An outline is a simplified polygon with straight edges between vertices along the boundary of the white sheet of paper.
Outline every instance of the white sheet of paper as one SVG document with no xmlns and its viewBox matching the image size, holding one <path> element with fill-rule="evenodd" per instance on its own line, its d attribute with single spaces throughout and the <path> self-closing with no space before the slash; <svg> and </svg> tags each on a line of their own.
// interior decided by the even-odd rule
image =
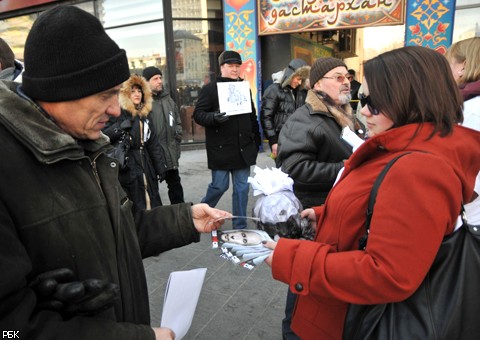
<svg viewBox="0 0 480 340">
<path fill-rule="evenodd" d="M 347 126 L 343 128 L 341 135 L 342 139 L 343 139 L 353 147 L 353 151 L 354 151 L 363 144 L 364 140 L 363 140 L 359 137 Z"/>
<path fill-rule="evenodd" d="M 164 303 L 161 320 L 161 327 L 167 327 L 171 329 L 175 332 L 177 340 L 182 339 L 188 331 L 191 325 L 204 280 L 207 268 L 200 268 L 187 271 L 177 271 L 170 274 L 165 293 Z"/>
<path fill-rule="evenodd" d="M 249 83 L 245 81 L 234 81 L 230 82 L 218 82 L 217 85 L 220 112 L 226 112 L 226 115 L 232 115 L 243 114 L 252 112 L 252 108 L 250 96 L 250 90 Z"/>
</svg>

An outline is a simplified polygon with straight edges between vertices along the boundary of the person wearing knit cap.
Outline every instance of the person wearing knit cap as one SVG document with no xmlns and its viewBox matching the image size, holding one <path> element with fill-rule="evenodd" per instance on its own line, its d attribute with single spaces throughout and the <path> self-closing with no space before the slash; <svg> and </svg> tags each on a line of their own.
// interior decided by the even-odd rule
<svg viewBox="0 0 480 340">
<path fill-rule="evenodd" d="M 353 131 L 364 130 L 353 114 L 349 103 L 350 99 L 350 83 L 346 77 L 348 74 L 346 65 L 342 60 L 330 57 L 316 59 L 310 70 L 310 79 L 311 89 L 307 92 L 306 104 L 295 111 L 286 122 L 280 133 L 276 165 L 291 176 L 294 181 L 294 189 L 295 193 L 305 207 L 320 205 L 326 197 L 335 180 L 337 173 L 343 165 L 343 160 L 347 159 L 352 152 L 352 148 L 340 139 L 341 130 L 346 126 Z"/>
<path fill-rule="evenodd" d="M 309 76 L 310 68 L 304 60 L 300 59 L 292 59 L 283 72 L 283 76 L 280 82 L 271 84 L 265 91 L 263 95 L 260 113 L 261 121 L 264 133 L 269 142 L 272 153 L 271 155 L 274 160 L 277 156 L 278 138 L 281 129 L 288 118 L 296 109 L 304 104 L 307 91 L 305 87 L 306 80 Z"/>
<path fill-rule="evenodd" d="M 0 232 L 0 268 L 2 275 L 0 286 L 0 329 L 16 331 L 20 339 L 150 339 L 173 339 L 175 335 L 171 328 L 151 328 L 147 285 L 142 259 L 199 240 L 201 232 L 208 232 L 221 226 L 217 219 L 232 214 L 203 205 L 182 204 L 141 211 L 134 220 L 131 210 L 131 203 L 118 180 L 118 162 L 105 154 L 112 148 L 109 138 L 101 132 L 109 119 L 120 115 L 119 94 L 122 83 L 130 77 L 127 54 L 109 37 L 96 17 L 76 7 L 59 5 L 41 14 L 32 25 L 25 44 L 23 84 L 7 81 L 0 82 L 0 139 L 4 142 L 0 152 L 1 223 Z"/>
<path fill-rule="evenodd" d="M 228 189 L 231 175 L 233 184 L 232 203 L 232 211 L 234 216 L 247 216 L 248 195 L 249 189 L 248 178 L 250 174 L 250 166 L 255 164 L 261 140 L 255 108 L 250 94 L 251 112 L 229 116 L 224 112 L 220 112 L 219 97 L 217 87 L 219 83 L 244 81 L 240 77 L 240 69 L 242 62 L 239 52 L 233 51 L 223 51 L 218 59 L 222 75 L 214 81 L 202 86 L 193 114 L 195 121 L 205 127 L 208 167 L 212 172 L 212 181 L 208 186 L 206 194 L 201 201 L 214 208 Z M 245 218 L 232 220 L 233 229 L 243 229 L 247 227 Z"/>
<path fill-rule="evenodd" d="M 351 98 L 350 91 L 350 83 L 346 77 L 348 73 L 346 65 L 342 60 L 330 57 L 316 59 L 310 70 L 310 81 L 311 89 L 307 92 L 306 104 L 297 109 L 286 122 L 280 132 L 278 142 L 278 154 L 276 160 L 276 166 L 289 175 L 294 181 L 294 193 L 305 208 L 316 206 L 323 204 L 345 160 L 349 158 L 352 153 L 352 147 L 341 139 L 342 128 L 348 128 L 357 132 L 361 127 L 353 114 L 349 102 Z M 287 295 L 286 314 L 282 324 L 282 332 L 285 339 L 299 339 L 290 328 L 291 319 L 295 303 L 296 295 L 289 290 Z"/>
<path fill-rule="evenodd" d="M 142 75 L 147 81 L 151 81 L 149 80 L 156 75 L 158 75 L 162 80 L 162 90 L 163 88 L 163 76 L 162 71 L 158 68 L 154 66 L 148 66 L 150 67 L 146 67 L 142 72 Z"/>
<path fill-rule="evenodd" d="M 165 174 L 165 179 L 168 189 L 168 196 L 171 204 L 184 203 L 184 194 L 179 171 L 179 160 L 181 152 L 180 146 L 182 141 L 182 137 L 183 129 L 179 110 L 177 105 L 168 92 L 164 90 L 163 83 L 163 76 L 161 70 L 154 66 L 151 66 L 144 69 L 142 73 L 148 83 L 153 95 L 153 105 L 150 117 L 157 133 L 157 137 L 166 159 L 167 166 L 167 170 Z"/>
</svg>

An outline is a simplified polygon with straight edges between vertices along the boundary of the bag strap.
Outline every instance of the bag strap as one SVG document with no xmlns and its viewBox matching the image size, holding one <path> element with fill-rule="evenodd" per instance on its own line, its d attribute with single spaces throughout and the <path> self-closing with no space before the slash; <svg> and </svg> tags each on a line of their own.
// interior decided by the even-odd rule
<svg viewBox="0 0 480 340">
<path fill-rule="evenodd" d="M 359 243 L 359 249 L 363 251 L 366 247 L 367 242 L 370 229 L 370 225 L 377 194 L 378 189 L 384 178 L 389 170 L 396 161 L 400 158 L 411 153 L 412 152 L 408 152 L 397 156 L 388 162 L 376 179 L 371 190 L 366 214 L 366 220 L 365 225 L 366 231 L 364 235 L 360 238 Z"/>
</svg>

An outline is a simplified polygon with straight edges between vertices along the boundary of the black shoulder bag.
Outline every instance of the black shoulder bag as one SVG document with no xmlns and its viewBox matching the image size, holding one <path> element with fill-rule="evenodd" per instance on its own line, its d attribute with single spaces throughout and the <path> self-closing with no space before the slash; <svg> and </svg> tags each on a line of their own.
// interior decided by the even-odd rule
<svg viewBox="0 0 480 340">
<path fill-rule="evenodd" d="M 467 223 L 462 202 L 462 227 L 444 238 L 434 261 L 423 282 L 414 294 L 402 302 L 373 305 L 350 305 L 345 319 L 343 340 L 371 339 L 395 340 L 428 339 L 463 340 L 480 339 L 480 226 L 472 226 Z M 367 213 L 366 226 L 366 233 L 360 241 L 360 249 L 365 249 L 377 191 L 388 170 L 396 160 L 407 154 L 402 154 L 389 162 L 377 178 L 371 191 Z"/>
<path fill-rule="evenodd" d="M 127 168 L 129 150 L 131 145 L 130 142 L 130 134 L 124 131 L 121 136 L 116 142 L 112 144 L 113 148 L 106 152 L 106 155 L 117 160 L 119 164 L 120 171 L 125 171 Z"/>
</svg>

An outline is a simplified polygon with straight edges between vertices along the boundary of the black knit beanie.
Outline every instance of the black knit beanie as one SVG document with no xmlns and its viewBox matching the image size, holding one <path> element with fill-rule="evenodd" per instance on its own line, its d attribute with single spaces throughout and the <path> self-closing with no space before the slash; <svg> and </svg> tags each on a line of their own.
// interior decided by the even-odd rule
<svg viewBox="0 0 480 340">
<path fill-rule="evenodd" d="M 310 85 L 313 89 L 314 84 L 319 80 L 327 73 L 331 70 L 337 67 L 342 66 L 347 67 L 345 63 L 341 60 L 336 58 L 330 57 L 326 57 L 322 58 L 317 58 L 310 70 Z"/>
<path fill-rule="evenodd" d="M 148 82 L 154 75 L 158 75 L 162 76 L 162 74 L 161 70 L 154 66 L 150 66 L 150 67 L 145 68 L 142 73 L 142 75 Z"/>
<path fill-rule="evenodd" d="M 58 102 L 78 99 L 107 90 L 120 84 L 129 78 L 130 74 L 125 50 L 119 48 L 117 44 L 107 35 L 102 25 L 96 17 L 76 7 L 70 6 L 58 6 L 42 14 L 34 23 L 27 37 L 24 52 L 24 59 L 25 71 L 23 75 L 22 89 L 31 98 L 48 102 Z"/>
</svg>

